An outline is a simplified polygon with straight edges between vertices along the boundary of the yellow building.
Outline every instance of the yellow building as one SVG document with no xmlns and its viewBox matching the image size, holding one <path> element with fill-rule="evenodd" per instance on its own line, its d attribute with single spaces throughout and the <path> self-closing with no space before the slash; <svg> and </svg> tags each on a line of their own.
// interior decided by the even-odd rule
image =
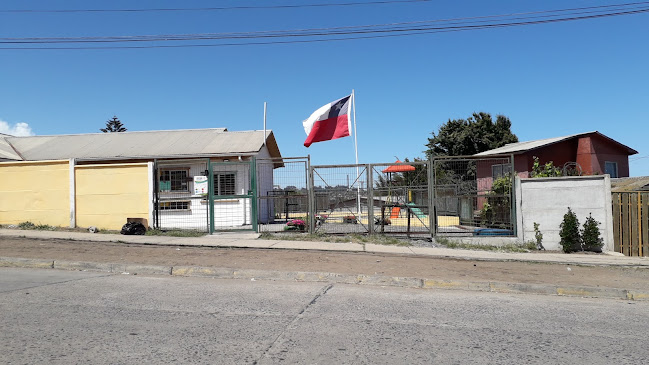
<svg viewBox="0 0 649 365">
<path fill-rule="evenodd" d="M 28 221 L 42 225 L 80 227 L 94 226 L 105 229 L 120 229 L 128 218 L 142 218 L 151 226 L 164 220 L 171 226 L 175 223 L 197 229 L 205 229 L 208 222 L 208 207 L 205 203 L 208 171 L 213 171 L 215 195 L 227 195 L 233 198 L 220 200 L 212 215 L 216 221 L 225 224 L 246 222 L 252 219 L 250 199 L 245 198 L 250 190 L 250 171 L 252 158 L 267 159 L 276 162 L 256 165 L 257 169 L 281 167 L 281 155 L 272 131 L 229 131 L 224 128 L 205 129 L 17 137 L 0 135 L 0 224 L 17 224 Z M 258 182 L 261 189 L 273 189 L 272 172 L 269 181 Z"/>
</svg>

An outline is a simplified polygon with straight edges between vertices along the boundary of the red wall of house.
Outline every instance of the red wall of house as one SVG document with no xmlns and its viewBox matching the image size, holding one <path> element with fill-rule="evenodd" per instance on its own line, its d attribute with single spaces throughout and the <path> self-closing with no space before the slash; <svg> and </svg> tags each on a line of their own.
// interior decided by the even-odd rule
<svg viewBox="0 0 649 365">
<path fill-rule="evenodd" d="M 590 171 L 594 174 L 603 174 L 605 171 L 605 162 L 616 162 L 618 166 L 618 177 L 629 177 L 629 171 L 628 156 L 625 150 L 603 137 L 596 135 L 580 138 L 580 148 L 583 143 L 585 149 L 578 151 L 578 159 L 580 151 L 584 155 L 589 152 L 591 163 L 589 171 Z M 585 156 L 581 158 L 586 159 Z M 582 164 L 582 168 L 585 169 Z"/>
<path fill-rule="evenodd" d="M 546 163 L 552 161 L 555 167 L 562 168 L 566 162 L 576 162 L 581 166 L 583 175 L 588 175 L 603 174 L 605 170 L 605 161 L 618 163 L 618 173 L 619 177 L 629 177 L 629 171 L 628 156 L 625 150 L 608 140 L 597 135 L 588 135 L 583 137 L 561 142 L 524 153 L 515 157 L 515 165 L 517 172 L 526 171 L 531 172 L 533 163 L 533 156 L 538 157 L 541 165 Z"/>
</svg>

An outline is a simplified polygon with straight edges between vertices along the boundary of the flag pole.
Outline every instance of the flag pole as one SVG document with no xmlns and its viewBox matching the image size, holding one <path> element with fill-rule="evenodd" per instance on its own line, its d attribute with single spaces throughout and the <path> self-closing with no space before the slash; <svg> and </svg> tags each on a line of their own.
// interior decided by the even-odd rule
<svg viewBox="0 0 649 365">
<path fill-rule="evenodd" d="M 354 135 L 355 158 L 356 162 L 357 184 L 357 212 L 360 216 L 361 212 L 360 186 L 360 180 L 359 165 L 357 139 L 356 115 L 355 98 L 355 93 L 353 88 L 352 90 L 352 105 L 353 113 Z"/>
</svg>

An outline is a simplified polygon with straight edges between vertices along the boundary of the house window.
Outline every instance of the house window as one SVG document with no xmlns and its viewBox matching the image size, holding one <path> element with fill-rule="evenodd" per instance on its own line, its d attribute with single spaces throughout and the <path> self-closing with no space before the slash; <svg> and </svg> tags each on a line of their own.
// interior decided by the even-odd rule
<svg viewBox="0 0 649 365">
<path fill-rule="evenodd" d="M 495 179 L 507 176 L 511 173 L 511 165 L 509 164 L 494 164 L 496 165 L 492 165 L 492 177 Z"/>
<path fill-rule="evenodd" d="M 612 162 L 606 161 L 605 164 L 605 174 L 609 174 L 611 178 L 618 178 L 618 171 L 617 162 Z"/>
<path fill-rule="evenodd" d="M 188 170 L 162 170 L 160 174 L 160 191 L 175 192 L 189 192 L 188 183 Z"/>
<path fill-rule="evenodd" d="M 160 202 L 159 205 L 159 209 L 162 210 L 189 210 L 190 205 L 190 201 L 170 201 L 166 202 Z"/>
<path fill-rule="evenodd" d="M 235 173 L 225 172 L 227 173 L 214 173 L 214 194 L 223 196 L 224 195 L 235 195 L 236 191 L 235 187 L 236 177 Z"/>
</svg>

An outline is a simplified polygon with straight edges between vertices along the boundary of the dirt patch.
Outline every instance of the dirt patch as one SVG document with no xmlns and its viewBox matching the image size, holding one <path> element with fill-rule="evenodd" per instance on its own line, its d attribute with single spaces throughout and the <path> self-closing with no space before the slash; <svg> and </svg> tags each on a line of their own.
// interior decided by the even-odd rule
<svg viewBox="0 0 649 365">
<path fill-rule="evenodd" d="M 208 248 L 165 246 L 59 240 L 38 240 L 26 238 L 10 238 L 2 237 L 0 243 L 0 257 L 37 258 L 41 259 L 176 266 L 185 265 L 239 269 L 258 269 L 262 270 L 324 272 L 426 278 L 439 280 L 488 281 L 618 288 L 649 291 L 649 269 L 621 267 L 590 267 L 559 264 L 515 262 L 494 262 L 383 254 L 265 249 Z"/>
</svg>

